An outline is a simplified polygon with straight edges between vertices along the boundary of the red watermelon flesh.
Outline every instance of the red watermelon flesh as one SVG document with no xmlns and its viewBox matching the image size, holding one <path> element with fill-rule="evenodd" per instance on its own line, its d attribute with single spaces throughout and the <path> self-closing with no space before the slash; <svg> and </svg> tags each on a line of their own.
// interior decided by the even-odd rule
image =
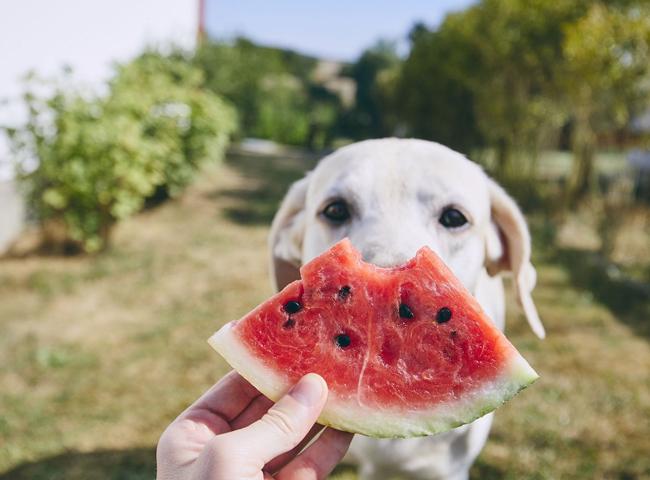
<svg viewBox="0 0 650 480">
<path fill-rule="evenodd" d="M 209 343 L 237 370 L 264 394 L 275 401 L 304 374 L 315 371 L 329 383 L 329 399 L 319 421 L 339 429 L 379 437 L 405 437 L 438 433 L 469 422 L 493 410 L 536 379 L 538 375 L 487 317 L 474 298 L 430 249 L 424 247 L 406 264 L 392 268 L 381 268 L 363 262 L 360 255 L 346 238 L 301 268 L 301 280 L 292 283 L 238 321 L 227 324 L 210 338 Z"/>
</svg>

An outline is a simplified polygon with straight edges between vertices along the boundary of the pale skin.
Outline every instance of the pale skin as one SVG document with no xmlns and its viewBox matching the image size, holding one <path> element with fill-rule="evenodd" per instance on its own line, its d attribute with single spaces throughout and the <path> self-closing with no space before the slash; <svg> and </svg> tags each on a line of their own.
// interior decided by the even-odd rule
<svg viewBox="0 0 650 480">
<path fill-rule="evenodd" d="M 323 427 L 315 423 L 326 402 L 328 391 L 325 381 L 316 374 L 307 374 L 283 397 L 275 404 L 264 396 L 236 372 L 231 372 L 209 390 L 170 424 L 160 438 L 157 449 L 157 480 L 273 480 L 318 480 L 326 478 L 346 452 L 352 438 L 351 434 Z M 305 448 L 319 433 L 319 437 Z"/>
</svg>

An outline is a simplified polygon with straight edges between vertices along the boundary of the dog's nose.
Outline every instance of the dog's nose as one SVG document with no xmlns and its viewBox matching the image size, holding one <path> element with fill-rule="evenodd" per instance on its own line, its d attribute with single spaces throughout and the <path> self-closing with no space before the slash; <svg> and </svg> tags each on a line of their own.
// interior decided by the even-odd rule
<svg viewBox="0 0 650 480">
<path fill-rule="evenodd" d="M 374 245 L 361 249 L 363 259 L 365 262 L 373 264 L 377 266 L 387 268 L 402 265 L 415 256 L 417 249 L 410 251 L 406 251 L 402 249 L 397 249 L 384 246 Z"/>
<path fill-rule="evenodd" d="M 407 219 L 400 223 L 395 222 L 385 225 L 378 223 L 360 233 L 350 235 L 351 242 L 361 253 L 364 261 L 380 267 L 388 268 L 401 265 L 412 259 L 420 248 L 427 246 L 439 255 L 435 235 L 419 225 L 415 225 Z"/>
</svg>

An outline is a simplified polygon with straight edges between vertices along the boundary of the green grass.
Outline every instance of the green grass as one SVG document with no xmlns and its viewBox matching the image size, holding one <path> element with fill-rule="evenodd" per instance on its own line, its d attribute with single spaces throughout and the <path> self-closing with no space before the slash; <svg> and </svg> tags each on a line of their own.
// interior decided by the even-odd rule
<svg viewBox="0 0 650 480">
<path fill-rule="evenodd" d="M 146 212 L 118 227 L 113 250 L 98 257 L 74 258 L 36 257 L 0 261 L 0 479 L 146 479 L 154 476 L 154 451 L 157 438 L 169 421 L 228 369 L 205 341 L 222 323 L 240 316 L 271 293 L 267 277 L 266 238 L 268 225 L 287 184 L 312 164 L 298 159 L 231 158 L 226 167 L 210 171 L 180 199 Z M 536 251 L 540 282 L 535 295 L 549 334 L 546 342 L 536 341 L 511 301 L 507 335 L 541 374 L 541 380 L 498 411 L 489 442 L 471 473 L 474 479 L 629 479 L 650 477 L 650 338 L 645 327 L 650 318 L 647 302 L 639 298 L 628 307 L 610 299 L 610 293 L 621 286 L 591 281 L 595 273 L 582 273 L 583 257 L 546 249 Z M 341 467 L 334 478 L 354 480 L 353 469 Z"/>
<path fill-rule="evenodd" d="M 537 167 L 537 174 L 538 178 L 549 179 L 557 179 L 565 176 L 570 172 L 573 159 L 573 155 L 570 151 L 550 150 L 542 150 L 535 160 Z M 617 150 L 608 151 L 604 150 L 596 153 L 595 158 L 595 169 L 602 175 L 611 176 L 625 171 L 627 167 L 626 152 Z M 490 150 L 477 151 L 475 155 L 469 158 L 477 158 L 489 169 L 496 170 L 496 162 L 495 153 Z M 524 170 L 529 168 L 533 160 L 531 156 L 528 152 L 524 152 L 514 151 L 512 160 L 520 169 L 523 164 Z"/>
</svg>

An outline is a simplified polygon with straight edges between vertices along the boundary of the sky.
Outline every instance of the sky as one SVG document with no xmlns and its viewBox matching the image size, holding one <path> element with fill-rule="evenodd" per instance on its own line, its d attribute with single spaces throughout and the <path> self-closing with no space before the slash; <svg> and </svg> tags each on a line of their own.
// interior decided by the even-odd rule
<svg viewBox="0 0 650 480">
<path fill-rule="evenodd" d="M 326 1 L 300 0 L 206 0 L 206 29 L 211 37 L 229 37 L 235 34 L 243 34 L 255 40 L 272 45 L 292 48 L 305 53 L 336 60 L 354 60 L 364 48 L 372 45 L 378 38 L 403 39 L 416 21 L 422 21 L 431 26 L 437 25 L 447 12 L 462 9 L 472 4 L 474 0 L 330 0 Z"/>
</svg>

